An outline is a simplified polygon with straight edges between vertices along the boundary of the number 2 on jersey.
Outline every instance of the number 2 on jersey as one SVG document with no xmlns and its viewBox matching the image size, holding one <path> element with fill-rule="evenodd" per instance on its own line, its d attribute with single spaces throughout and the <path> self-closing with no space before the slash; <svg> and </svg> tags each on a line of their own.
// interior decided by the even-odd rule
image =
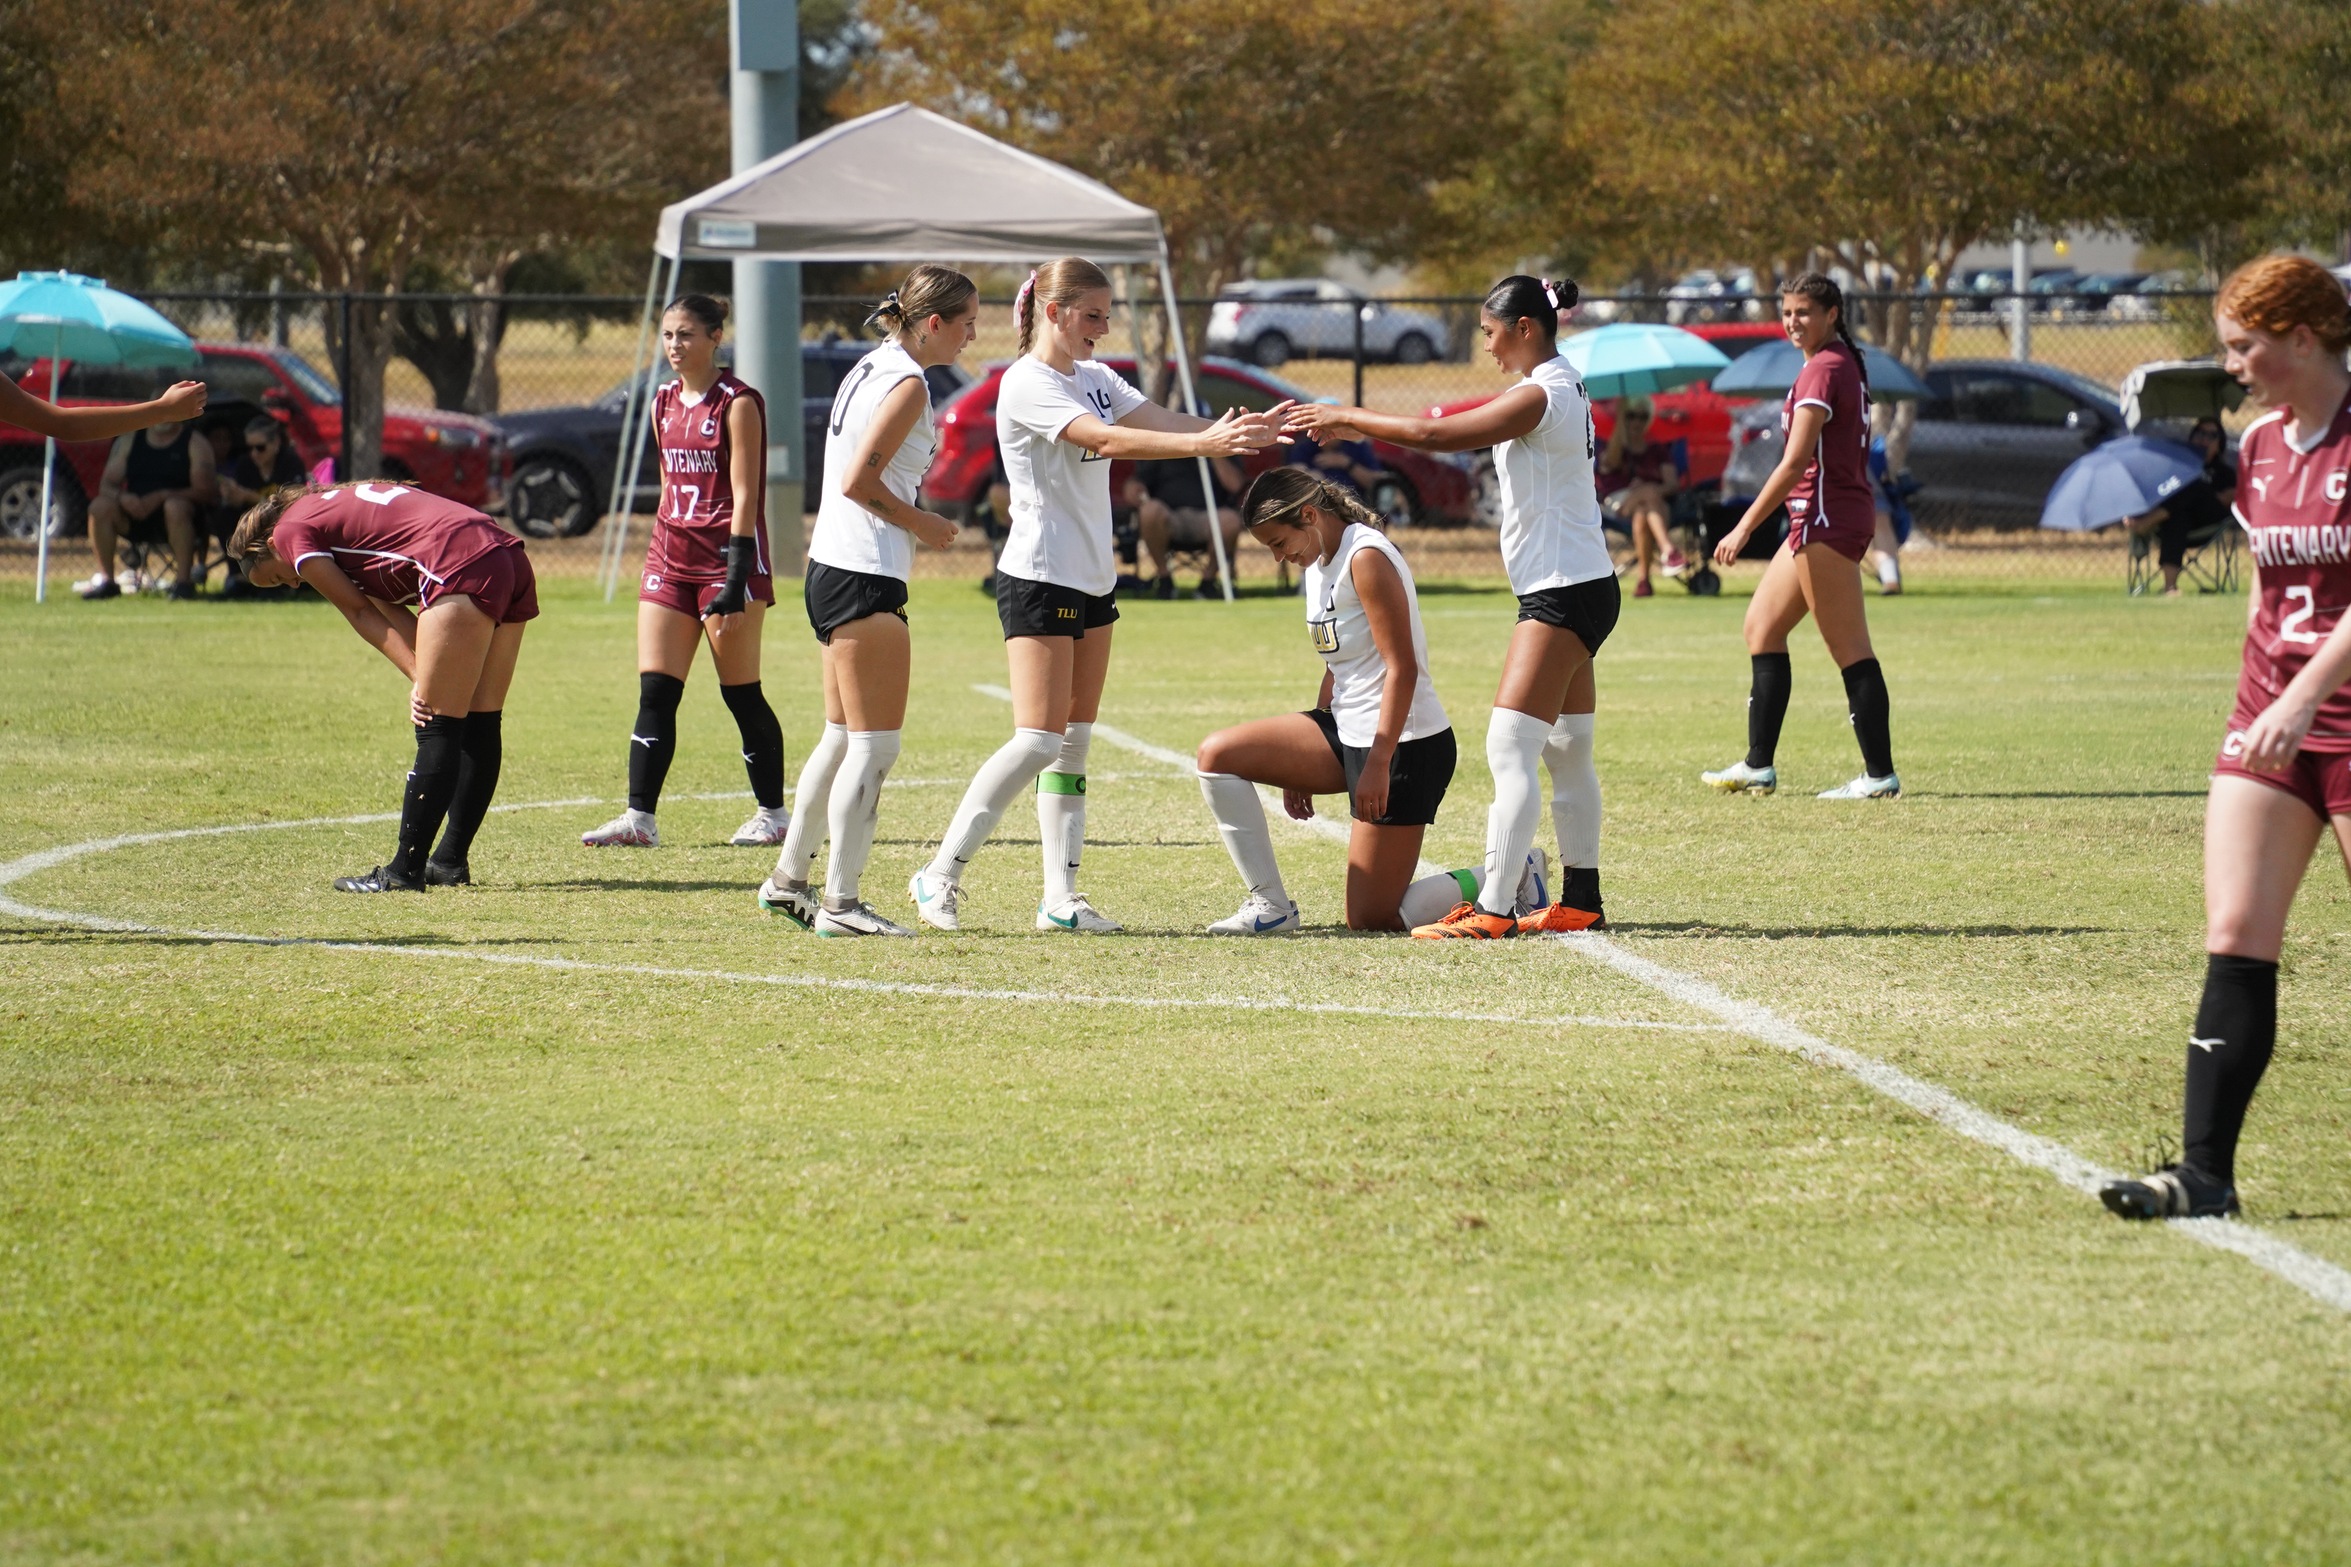
<svg viewBox="0 0 2351 1567">
<path fill-rule="evenodd" d="M 369 482 L 355 485 L 350 492 L 357 498 L 372 504 L 386 506 L 410 492 L 409 487 L 393 484 L 383 484 Z"/>
<path fill-rule="evenodd" d="M 2285 587 L 2284 597 L 2289 605 L 2299 605 L 2289 609 L 2280 622 L 2278 635 L 2282 641 L 2306 645 L 2318 643 L 2321 639 L 2315 632 L 2307 628 L 2315 613 L 2314 590 L 2305 584 Z"/>
</svg>

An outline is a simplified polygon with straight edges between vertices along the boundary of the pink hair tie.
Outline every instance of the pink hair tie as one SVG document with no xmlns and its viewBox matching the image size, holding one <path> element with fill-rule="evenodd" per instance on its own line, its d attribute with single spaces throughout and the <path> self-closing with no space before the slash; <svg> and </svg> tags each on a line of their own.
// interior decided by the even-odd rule
<svg viewBox="0 0 2351 1567">
<path fill-rule="evenodd" d="M 1542 278 L 1538 280 L 1546 296 L 1547 301 L 1554 310 L 1561 308 L 1555 284 L 1547 278 Z"/>
<path fill-rule="evenodd" d="M 1016 319 L 1018 319 L 1024 307 L 1032 296 L 1037 278 L 1036 270 L 1031 270 L 1018 292 L 1014 304 Z"/>
</svg>

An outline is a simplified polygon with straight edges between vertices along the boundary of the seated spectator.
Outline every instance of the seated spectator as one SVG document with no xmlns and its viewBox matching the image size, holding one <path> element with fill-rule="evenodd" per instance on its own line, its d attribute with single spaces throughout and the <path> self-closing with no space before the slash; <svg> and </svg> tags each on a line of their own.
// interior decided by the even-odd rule
<svg viewBox="0 0 2351 1567">
<path fill-rule="evenodd" d="M 176 600 L 196 597 L 195 552 L 200 513 L 216 499 L 212 443 L 197 437 L 192 423 L 161 423 L 116 440 L 89 511 L 89 532 L 98 572 L 76 589 L 86 600 L 118 597 L 122 590 L 115 576 L 118 537 L 147 544 L 169 542 L 176 572 L 169 595 Z"/>
<path fill-rule="evenodd" d="M 245 512 L 279 490 L 307 483 L 309 475 L 277 420 L 267 415 L 258 415 L 245 425 L 240 438 L 242 449 L 222 466 L 218 480 L 221 502 L 213 510 L 214 528 L 223 541 Z M 242 563 L 231 558 L 223 596 L 243 596 L 252 592 L 242 573 Z"/>
<path fill-rule="evenodd" d="M 1320 477 L 1348 486 L 1360 496 L 1371 497 L 1386 470 L 1370 440 L 1320 443 L 1301 435 L 1293 439 L 1286 461 L 1291 464 L 1310 468 Z"/>
<path fill-rule="evenodd" d="M 1127 486 L 1126 502 L 1136 508 L 1140 538 L 1153 566 L 1153 597 L 1168 600 L 1176 595 L 1169 554 L 1172 548 L 1206 548 L 1210 546 L 1208 509 L 1202 492 L 1199 458 L 1138 462 Z M 1230 562 L 1242 524 L 1236 503 L 1246 479 L 1240 464 L 1226 457 L 1207 459 L 1217 492 L 1217 521 L 1223 536 L 1226 561 Z M 1221 588 L 1212 559 L 1195 592 L 1200 599 L 1220 596 Z"/>
<path fill-rule="evenodd" d="M 1652 410 L 1647 400 L 1628 397 L 1621 401 L 1613 430 L 1595 465 L 1595 486 L 1600 497 L 1629 522 L 1636 557 L 1637 573 L 1634 597 L 1653 596 L 1652 567 L 1662 556 L 1662 570 L 1668 578 L 1678 577 L 1688 563 L 1673 545 L 1668 532 L 1673 498 L 1685 481 L 1684 471 L 1675 444 L 1650 441 Z"/>
<path fill-rule="evenodd" d="M 2136 535 L 2157 534 L 2164 597 L 2179 596 L 2178 584 L 2188 547 L 2197 536 L 2228 525 L 2237 479 L 2235 467 L 2226 458 L 2226 436 L 2218 420 L 2207 417 L 2196 422 L 2187 443 L 2204 457 L 2204 474 L 2173 493 L 2162 505 L 2126 520 L 2129 531 Z"/>
</svg>

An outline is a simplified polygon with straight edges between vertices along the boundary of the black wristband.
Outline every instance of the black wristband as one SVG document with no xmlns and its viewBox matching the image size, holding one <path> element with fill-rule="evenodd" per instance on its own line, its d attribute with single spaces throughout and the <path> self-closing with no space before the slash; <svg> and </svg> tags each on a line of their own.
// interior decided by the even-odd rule
<svg viewBox="0 0 2351 1567">
<path fill-rule="evenodd" d="M 758 541 L 754 535 L 731 535 L 729 539 L 726 585 L 731 590 L 746 589 L 756 569 L 758 556 Z"/>
</svg>

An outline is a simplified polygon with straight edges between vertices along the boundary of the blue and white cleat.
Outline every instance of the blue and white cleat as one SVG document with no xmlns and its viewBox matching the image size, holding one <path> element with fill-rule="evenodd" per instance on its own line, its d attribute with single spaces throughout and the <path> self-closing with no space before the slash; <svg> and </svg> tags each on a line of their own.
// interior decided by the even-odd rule
<svg viewBox="0 0 2351 1567">
<path fill-rule="evenodd" d="M 1036 918 L 1036 929 L 1047 932 L 1056 931 L 1100 935 L 1119 933 L 1123 927 L 1092 907 L 1081 893 L 1052 908 L 1040 906 Z"/>
<path fill-rule="evenodd" d="M 1206 932 L 1211 935 L 1248 937 L 1281 935 L 1298 931 L 1302 924 L 1296 904 L 1278 905 L 1260 895 L 1252 894 L 1234 915 L 1209 925 Z"/>
<path fill-rule="evenodd" d="M 1768 796 L 1777 791 L 1776 769 L 1772 767 L 1754 768 L 1742 759 L 1719 771 L 1701 772 L 1701 782 L 1725 793 L 1744 793 L 1757 796 Z"/>
<path fill-rule="evenodd" d="M 1864 773 L 1843 786 L 1821 792 L 1816 798 L 1827 800 L 1890 799 L 1899 797 L 1902 788 L 1897 774 L 1890 773 L 1881 777 L 1873 777 Z"/>
<path fill-rule="evenodd" d="M 908 890 L 921 922 L 941 931 L 956 932 L 960 929 L 958 911 L 960 888 L 956 883 L 933 876 L 926 870 L 916 873 L 909 881 Z"/>
<path fill-rule="evenodd" d="M 1517 889 L 1514 916 L 1521 917 L 1546 907 L 1552 902 L 1548 882 L 1550 868 L 1547 851 L 1537 846 L 1530 851 Z"/>
</svg>

